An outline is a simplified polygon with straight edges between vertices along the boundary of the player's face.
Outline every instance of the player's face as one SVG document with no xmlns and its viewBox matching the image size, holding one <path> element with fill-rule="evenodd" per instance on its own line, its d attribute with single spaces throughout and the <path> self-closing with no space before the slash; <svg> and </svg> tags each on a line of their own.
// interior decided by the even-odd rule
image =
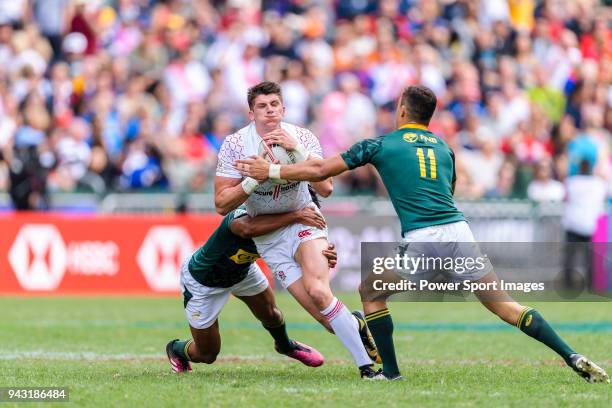
<svg viewBox="0 0 612 408">
<path fill-rule="evenodd" d="M 249 119 L 255 121 L 256 125 L 263 126 L 270 130 L 278 128 L 279 125 L 283 117 L 285 109 L 278 94 L 270 94 L 257 96 L 253 102 L 253 107 L 251 111 L 249 111 Z"/>
</svg>

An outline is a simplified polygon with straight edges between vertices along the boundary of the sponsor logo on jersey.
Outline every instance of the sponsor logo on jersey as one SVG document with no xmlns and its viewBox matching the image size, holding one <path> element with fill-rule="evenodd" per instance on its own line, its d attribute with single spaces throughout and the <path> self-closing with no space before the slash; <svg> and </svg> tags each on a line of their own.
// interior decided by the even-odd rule
<svg viewBox="0 0 612 408">
<path fill-rule="evenodd" d="M 281 187 L 280 185 L 276 185 L 273 192 L 273 198 L 274 200 L 278 200 L 279 197 L 281 192 Z"/>
<path fill-rule="evenodd" d="M 411 143 L 413 143 L 417 141 L 418 139 L 418 135 L 414 133 L 407 133 L 403 135 L 403 139 L 408 142 Z"/>
<path fill-rule="evenodd" d="M 312 233 L 311 230 L 303 230 L 299 232 L 298 233 L 298 238 L 302 239 L 308 237 L 309 235 L 310 237 Z"/>
<path fill-rule="evenodd" d="M 288 184 L 280 186 L 280 185 L 274 186 L 276 187 L 280 187 L 280 192 L 283 193 L 289 190 L 296 189 L 294 188 L 298 187 L 300 182 L 293 182 Z M 254 191 L 254 194 L 260 196 L 272 196 L 274 193 L 274 191 L 261 191 L 258 190 Z"/>
<path fill-rule="evenodd" d="M 526 322 L 525 323 L 525 327 L 528 327 L 532 321 L 532 315 L 529 315 L 527 318 Z"/>
<path fill-rule="evenodd" d="M 403 138 L 406 142 L 410 143 L 414 143 L 418 141 L 436 144 L 438 143 L 437 139 L 435 137 L 424 135 L 426 134 L 421 134 L 419 135 L 415 133 L 404 133 Z"/>
<path fill-rule="evenodd" d="M 251 253 L 246 251 L 242 249 L 238 249 L 238 250 L 235 254 L 228 258 L 231 260 L 235 263 L 238 264 L 245 264 L 254 262 L 255 260 L 259 258 L 258 254 Z"/>
</svg>

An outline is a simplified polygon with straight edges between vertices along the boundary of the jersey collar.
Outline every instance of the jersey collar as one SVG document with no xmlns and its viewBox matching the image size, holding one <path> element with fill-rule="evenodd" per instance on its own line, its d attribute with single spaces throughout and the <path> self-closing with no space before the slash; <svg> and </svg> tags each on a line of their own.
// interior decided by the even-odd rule
<svg viewBox="0 0 612 408">
<path fill-rule="evenodd" d="M 410 123 L 402 126 L 398 129 L 416 129 L 421 130 L 428 131 L 428 127 L 424 125 L 414 123 Z"/>
</svg>

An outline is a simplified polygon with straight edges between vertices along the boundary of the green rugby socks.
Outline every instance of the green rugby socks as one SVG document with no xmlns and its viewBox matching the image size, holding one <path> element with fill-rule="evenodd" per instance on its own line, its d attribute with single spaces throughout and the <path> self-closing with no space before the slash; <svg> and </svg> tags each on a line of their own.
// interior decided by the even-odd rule
<svg viewBox="0 0 612 408">
<path fill-rule="evenodd" d="M 366 315 L 365 319 L 376 344 L 380 356 L 383 364 L 383 372 L 389 379 L 400 375 L 395 353 L 394 345 L 392 336 L 394 328 L 392 318 L 388 309 L 386 308 Z"/>
<path fill-rule="evenodd" d="M 272 327 L 264 325 L 263 326 L 270 334 L 274 338 L 278 351 L 282 353 L 287 353 L 291 351 L 293 347 L 287 333 L 284 318 L 279 325 Z"/>
<path fill-rule="evenodd" d="M 571 355 L 576 353 L 573 349 L 560 338 L 554 330 L 541 315 L 538 311 L 532 308 L 526 307 L 520 315 L 516 325 L 524 333 L 546 345 L 557 353 L 568 363 Z"/>
<path fill-rule="evenodd" d="M 191 360 L 191 359 L 188 353 L 189 346 L 193 343 L 193 339 L 188 339 L 190 340 L 179 341 L 175 341 L 172 346 L 172 349 L 175 354 L 189 361 Z"/>
</svg>

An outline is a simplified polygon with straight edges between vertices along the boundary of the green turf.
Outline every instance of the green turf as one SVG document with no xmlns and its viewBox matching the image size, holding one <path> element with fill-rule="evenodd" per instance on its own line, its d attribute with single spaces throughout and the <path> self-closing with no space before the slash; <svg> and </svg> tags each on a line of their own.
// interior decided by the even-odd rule
<svg viewBox="0 0 612 408">
<path fill-rule="evenodd" d="M 611 406 L 612 386 L 587 384 L 565 367 L 556 355 L 517 330 L 504 326 L 476 303 L 393 303 L 390 307 L 397 326 L 395 337 L 401 367 L 406 378 L 405 382 L 365 383 L 360 381 L 347 353 L 336 338 L 321 329 L 286 296 L 279 296 L 279 304 L 285 313 L 291 336 L 317 347 L 327 358 L 326 364 L 318 369 L 307 368 L 276 354 L 272 349 L 270 336 L 254 322 L 245 306 L 235 299 L 231 300 L 221 315 L 222 349 L 219 360 L 213 365 L 196 365 L 190 375 L 172 375 L 165 359 L 164 346 L 169 339 L 188 336 L 180 298 L 0 298 L 0 386 L 66 386 L 70 388 L 70 401 L 80 406 L 266 406 L 350 406 L 354 407 L 423 406 L 607 407 Z M 612 303 L 543 303 L 536 306 L 575 348 L 608 368 L 612 368 Z M 358 304 L 356 296 L 339 296 L 354 308 Z"/>
</svg>

